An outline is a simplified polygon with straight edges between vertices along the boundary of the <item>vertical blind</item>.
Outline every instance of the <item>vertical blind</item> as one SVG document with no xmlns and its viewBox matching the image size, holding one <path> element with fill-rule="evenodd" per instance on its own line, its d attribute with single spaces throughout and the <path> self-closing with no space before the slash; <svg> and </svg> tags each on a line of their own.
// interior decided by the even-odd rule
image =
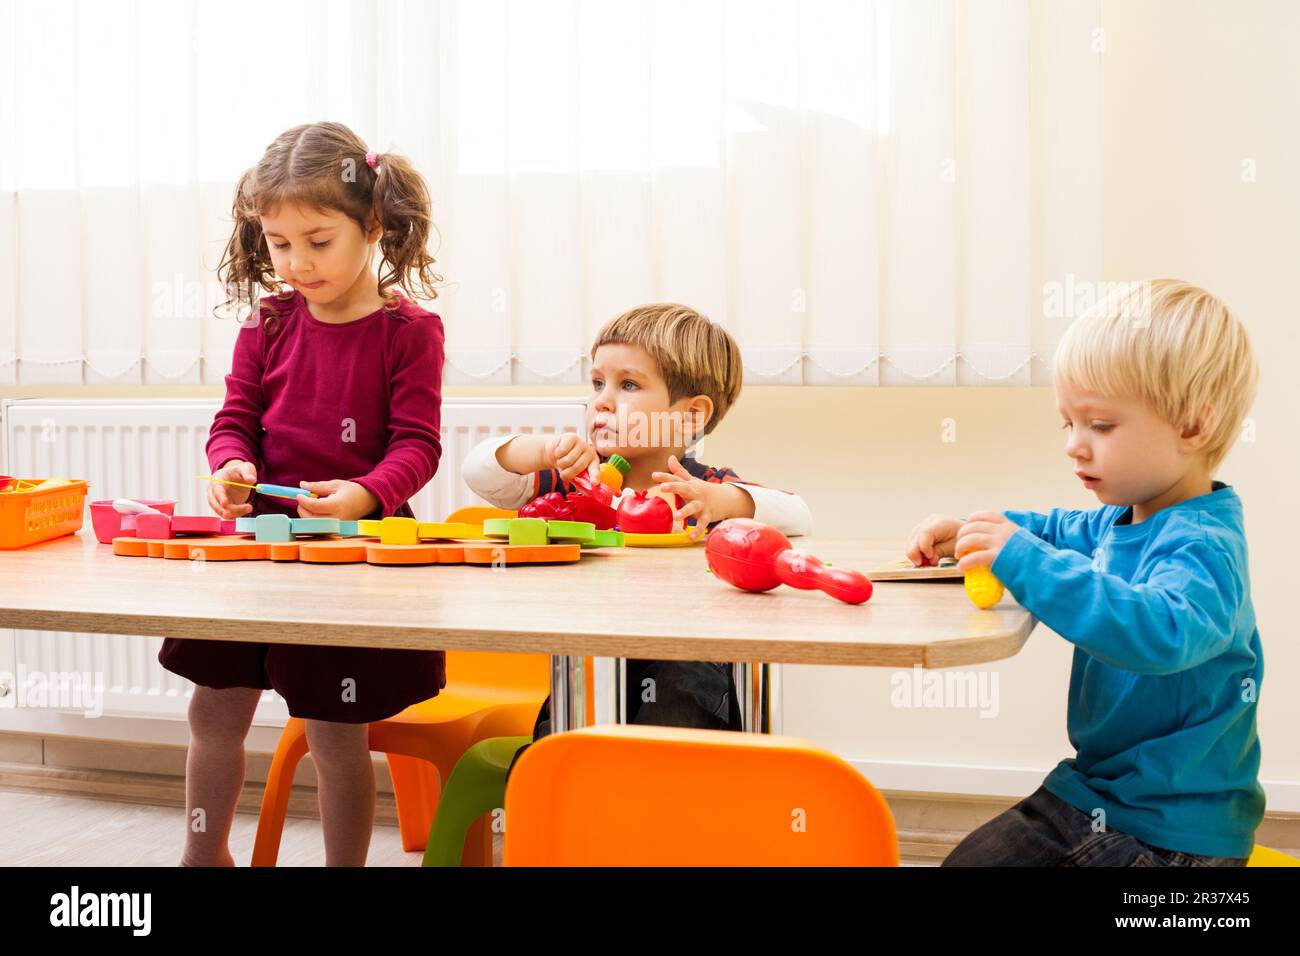
<svg viewBox="0 0 1300 956">
<path fill-rule="evenodd" d="M 227 236 L 233 183 L 281 130 L 326 118 L 349 124 L 374 150 L 406 153 L 426 176 L 434 198 L 438 267 L 447 283 L 433 304 L 447 327 L 448 383 L 458 384 L 579 384 L 593 331 L 624 308 L 650 301 L 684 301 L 723 323 L 742 345 L 748 383 L 897 385 L 1040 384 L 1065 319 L 1043 304 L 1071 283 L 1099 278 L 1098 78 L 1104 41 L 1095 0 L 469 0 L 188 0 L 0 0 L 0 384 L 221 383 L 238 323 L 211 310 L 223 298 L 214 271 Z"/>
</svg>

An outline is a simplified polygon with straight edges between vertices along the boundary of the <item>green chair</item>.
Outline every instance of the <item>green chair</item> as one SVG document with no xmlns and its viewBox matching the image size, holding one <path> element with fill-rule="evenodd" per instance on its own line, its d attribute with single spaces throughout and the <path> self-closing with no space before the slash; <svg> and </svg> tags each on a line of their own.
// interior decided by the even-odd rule
<svg viewBox="0 0 1300 956">
<path fill-rule="evenodd" d="M 472 824 L 483 815 L 503 808 L 507 771 L 517 752 L 532 741 L 531 736 L 490 737 L 469 747 L 454 766 L 441 795 L 427 841 L 423 863 L 424 867 L 455 867 L 461 864 L 467 835 Z"/>
</svg>

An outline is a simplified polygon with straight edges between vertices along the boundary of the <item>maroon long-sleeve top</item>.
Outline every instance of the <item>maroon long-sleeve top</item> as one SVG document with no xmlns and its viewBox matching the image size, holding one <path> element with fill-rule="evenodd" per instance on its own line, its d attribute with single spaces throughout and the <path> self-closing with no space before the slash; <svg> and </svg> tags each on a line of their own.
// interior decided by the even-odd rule
<svg viewBox="0 0 1300 956">
<path fill-rule="evenodd" d="M 278 318 L 264 305 L 256 322 L 246 324 L 237 335 L 224 405 L 215 417 L 205 451 L 213 471 L 236 457 L 256 464 L 259 482 L 296 486 L 300 481 L 353 480 L 371 491 L 381 503 L 382 515 L 411 514 L 407 501 L 435 475 L 441 454 L 440 415 L 445 333 L 440 318 L 402 297 L 397 309 L 380 310 L 345 324 L 325 323 L 312 316 L 302 295 L 296 291 L 290 300 L 274 300 Z M 254 513 L 298 513 L 292 500 L 253 495 Z"/>
</svg>

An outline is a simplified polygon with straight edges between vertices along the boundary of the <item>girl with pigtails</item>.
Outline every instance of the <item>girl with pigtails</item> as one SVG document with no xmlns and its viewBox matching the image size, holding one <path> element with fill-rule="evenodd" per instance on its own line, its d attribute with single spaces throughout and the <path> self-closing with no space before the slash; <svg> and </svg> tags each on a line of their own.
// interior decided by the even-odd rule
<svg viewBox="0 0 1300 956">
<path fill-rule="evenodd" d="M 251 485 L 263 482 L 303 488 L 296 500 L 253 495 L 248 489 L 212 483 L 208 502 L 223 519 L 272 513 L 351 520 L 413 514 L 407 501 L 435 475 L 441 454 L 440 415 L 444 335 L 441 319 L 407 298 L 433 299 L 441 277 L 432 272 L 430 196 L 421 177 L 402 156 L 374 153 L 346 126 L 327 122 L 297 126 L 281 134 L 237 183 L 233 207 L 234 229 L 217 272 L 232 305 L 250 310 L 235 345 L 224 404 L 213 423 L 205 450 L 214 477 Z M 436 695 L 445 684 L 444 652 L 167 638 L 159 654 L 160 664 L 196 684 L 188 714 L 191 736 L 186 775 L 187 835 L 182 865 L 234 865 L 227 842 L 245 771 L 244 741 L 262 691 L 272 687 L 285 699 L 291 717 L 302 719 L 316 771 L 327 865 L 364 865 L 376 803 L 367 725 Z"/>
</svg>

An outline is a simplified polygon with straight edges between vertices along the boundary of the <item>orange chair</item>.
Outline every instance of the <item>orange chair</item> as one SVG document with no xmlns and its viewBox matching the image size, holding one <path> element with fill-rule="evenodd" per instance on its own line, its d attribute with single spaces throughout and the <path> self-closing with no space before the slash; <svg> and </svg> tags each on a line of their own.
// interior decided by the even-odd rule
<svg viewBox="0 0 1300 956">
<path fill-rule="evenodd" d="M 793 738 L 662 727 L 610 725 L 544 738 L 523 752 L 512 773 L 506 792 L 504 863 L 511 866 L 898 866 L 899 853 L 893 818 L 882 796 L 861 774 L 830 752 Z"/>
<path fill-rule="evenodd" d="M 403 849 L 408 852 L 424 848 L 436 810 L 441 787 L 464 752 L 476 742 L 492 737 L 530 735 L 539 709 L 549 690 L 550 659 L 547 655 L 447 651 L 448 684 L 438 696 L 407 708 L 395 717 L 369 724 L 370 750 L 386 753 L 392 779 Z M 291 717 L 284 729 L 268 775 L 252 857 L 252 866 L 275 866 L 292 782 L 297 764 L 308 751 L 304 720 Z M 472 827 L 462 860 L 465 865 L 492 866 L 491 836 L 486 816 Z"/>
</svg>

